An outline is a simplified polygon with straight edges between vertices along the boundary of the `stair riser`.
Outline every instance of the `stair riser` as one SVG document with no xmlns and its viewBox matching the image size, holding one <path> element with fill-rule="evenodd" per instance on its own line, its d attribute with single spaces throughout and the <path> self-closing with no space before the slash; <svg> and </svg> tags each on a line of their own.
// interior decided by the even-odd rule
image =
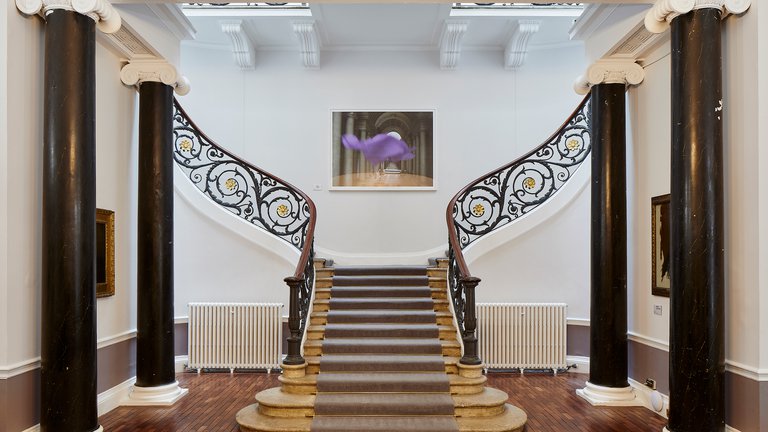
<svg viewBox="0 0 768 432">
<path fill-rule="evenodd" d="M 387 266 L 355 267 L 342 267 L 344 266 L 336 268 L 337 275 L 350 276 L 424 276 L 427 270 L 427 267 L 417 266 Z"/>
<path fill-rule="evenodd" d="M 327 324 L 327 316 L 324 315 L 320 316 L 314 314 L 310 316 L 310 325 L 323 325 Z M 453 326 L 453 318 L 449 316 L 437 316 L 436 321 L 437 324 L 443 326 Z M 380 322 L 383 323 L 389 323 L 393 324 L 397 322 Z M 373 323 L 370 321 L 366 321 L 362 323 Z M 354 323 L 352 322 L 346 322 L 349 323 Z"/>
<path fill-rule="evenodd" d="M 356 352 L 352 350 L 346 351 L 341 349 L 330 352 L 326 349 L 326 354 L 396 354 L 394 353 L 403 354 L 415 354 L 419 355 L 428 354 L 435 354 L 430 352 L 420 352 L 404 350 L 399 351 L 393 351 L 383 350 L 366 353 L 360 352 Z M 441 355 L 453 357 L 461 356 L 461 349 L 457 347 L 443 347 Z M 313 346 L 309 346 L 304 348 L 304 354 L 308 356 L 319 356 L 323 354 L 323 348 L 320 346 L 315 347 Z"/>
<path fill-rule="evenodd" d="M 431 278 L 433 277 L 438 278 L 447 278 L 447 268 L 431 267 L 427 269 L 427 276 Z"/>
<path fill-rule="evenodd" d="M 354 407 L 348 408 L 338 406 L 329 406 L 320 408 L 315 410 L 316 415 L 344 415 L 359 416 L 374 415 L 378 416 L 399 415 L 403 415 L 407 416 L 414 415 L 453 415 L 453 407 L 447 407 L 437 410 L 432 407 L 424 407 L 416 405 L 412 405 L 396 407 L 371 407 L 363 405 L 355 405 Z"/>
<path fill-rule="evenodd" d="M 334 285 L 333 284 L 332 278 L 321 278 L 317 277 L 315 281 L 315 287 L 320 288 L 330 288 Z"/>
<path fill-rule="evenodd" d="M 341 287 L 384 287 L 391 286 L 395 287 L 428 286 L 429 281 L 427 277 L 405 277 L 397 279 L 378 278 L 376 277 L 363 278 L 351 277 L 335 276 L 330 280 L 334 286 Z"/>
<path fill-rule="evenodd" d="M 284 418 L 309 417 L 314 416 L 314 408 L 294 407 L 273 407 L 261 404 L 259 404 L 258 409 L 259 413 L 267 416 Z"/>
<path fill-rule="evenodd" d="M 456 395 L 463 395 L 478 394 L 483 392 L 484 388 L 484 384 L 480 384 L 476 385 L 451 385 L 450 390 L 451 394 Z"/>
<path fill-rule="evenodd" d="M 314 374 L 314 375 L 318 374 L 320 369 L 319 364 L 309 364 L 306 370 L 306 374 Z M 444 369 L 447 374 L 458 374 L 458 367 L 454 364 L 446 364 Z M 395 372 L 397 371 L 392 371 Z"/>
<path fill-rule="evenodd" d="M 347 310 L 351 311 L 356 310 L 379 309 L 396 310 L 430 310 L 438 312 L 449 312 L 450 310 L 446 301 L 438 302 L 434 302 L 430 305 L 421 305 L 415 304 L 411 305 L 405 304 L 396 304 L 388 305 L 388 307 L 377 306 L 370 304 L 341 305 L 337 304 L 331 305 L 324 301 L 316 301 L 313 305 L 313 311 L 326 312 L 332 309 L 337 310 Z"/>
<path fill-rule="evenodd" d="M 444 340 L 456 340 L 456 331 L 453 329 L 447 330 L 439 329 L 439 339 Z M 310 340 L 320 340 L 325 338 L 325 331 L 321 330 L 307 330 L 307 338 Z M 364 337 L 403 337 L 401 336 L 395 335 L 380 331 L 375 334 L 361 336 Z M 434 337 L 426 333 L 416 332 L 409 336 L 414 337 Z M 354 337 L 350 334 L 340 334 L 333 337 Z"/>
<path fill-rule="evenodd" d="M 447 291 L 443 288 L 433 288 L 430 290 L 431 298 L 434 300 L 444 300 L 448 298 Z M 329 288 L 318 288 L 315 292 L 315 299 L 324 299 L 326 300 L 332 298 L 331 291 Z M 391 293 L 389 293 L 391 297 L 395 297 Z M 404 298 L 408 298 L 407 296 L 401 296 Z M 335 298 L 344 298 L 338 296 Z M 375 297 L 372 294 L 371 297 Z"/>
<path fill-rule="evenodd" d="M 440 288 L 444 289 L 447 288 L 447 280 L 443 278 L 430 278 L 429 281 L 428 286 L 431 288 Z"/>
<path fill-rule="evenodd" d="M 486 417 L 499 415 L 504 412 L 504 406 L 503 404 L 499 406 L 483 407 L 466 407 L 468 408 L 456 407 L 455 410 L 455 415 L 458 417 Z"/>
<path fill-rule="evenodd" d="M 423 385 L 408 383 L 398 383 L 373 385 L 366 383 L 355 384 L 343 386 L 339 385 L 330 385 L 318 386 L 318 391 L 328 393 L 340 392 L 343 393 L 362 393 L 373 392 L 396 393 L 419 393 L 428 392 L 440 393 L 450 391 L 449 386 L 439 385 Z"/>
<path fill-rule="evenodd" d="M 319 279 L 320 278 L 330 278 L 334 276 L 334 269 L 332 268 L 323 268 L 319 269 L 316 269 L 315 273 L 315 277 Z"/>
</svg>

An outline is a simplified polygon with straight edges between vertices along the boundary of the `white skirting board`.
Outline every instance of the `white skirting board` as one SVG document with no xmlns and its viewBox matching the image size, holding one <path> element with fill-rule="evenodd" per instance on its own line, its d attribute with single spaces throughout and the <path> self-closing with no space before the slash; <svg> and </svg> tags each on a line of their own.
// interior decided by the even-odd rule
<svg viewBox="0 0 768 432">
<path fill-rule="evenodd" d="M 590 364 L 589 357 L 579 356 L 567 356 L 566 361 L 568 365 L 576 365 L 576 367 L 569 369 L 569 372 L 576 373 L 585 374 L 589 374 L 590 370 Z"/>
<path fill-rule="evenodd" d="M 182 355 L 180 356 L 175 356 L 175 373 L 181 373 L 185 371 L 186 366 L 188 363 L 188 356 L 186 355 Z"/>
</svg>

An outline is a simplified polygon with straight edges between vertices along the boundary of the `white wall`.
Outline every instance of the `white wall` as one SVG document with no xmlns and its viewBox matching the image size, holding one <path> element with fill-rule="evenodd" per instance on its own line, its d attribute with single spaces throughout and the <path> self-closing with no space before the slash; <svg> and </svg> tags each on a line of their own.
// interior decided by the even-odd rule
<svg viewBox="0 0 768 432">
<path fill-rule="evenodd" d="M 96 199 L 97 207 L 115 211 L 115 296 L 97 299 L 97 339 L 101 340 L 127 332 L 136 328 L 136 259 L 137 253 L 136 242 L 137 210 L 136 206 L 138 145 L 135 130 L 138 100 L 136 90 L 122 85 L 119 79 L 119 72 L 123 62 L 111 52 L 97 43 L 96 58 L 96 102 L 97 182 Z"/>
<path fill-rule="evenodd" d="M 440 71 L 437 52 L 322 51 L 321 70 L 304 70 L 297 52 L 256 51 L 256 70 L 243 72 L 236 68 L 229 48 L 184 42 L 182 46 L 182 71 L 193 82 L 194 90 L 180 102 L 202 130 L 221 145 L 257 165 L 289 181 L 309 194 L 318 206 L 317 245 L 322 254 L 344 264 L 371 257 L 374 261 L 394 256 L 424 264 L 428 255 L 442 254 L 447 243 L 444 210 L 453 193 L 478 176 L 500 166 L 536 146 L 556 130 L 581 100 L 572 90 L 573 77 L 586 67 L 579 45 L 530 52 L 526 63 L 519 72 L 504 71 L 501 52 L 464 52 L 457 71 Z M 331 113 L 332 109 L 368 109 L 435 110 L 436 191 L 328 191 L 330 177 Z M 533 297 L 532 291 L 570 292 L 580 317 L 588 316 L 588 267 L 574 269 L 588 257 L 587 192 L 568 211 L 569 217 L 559 217 L 521 239 L 520 246 L 511 245 L 480 258 L 475 265 L 482 269 L 483 287 L 505 299 L 516 289 L 528 292 L 521 297 Z M 193 291 L 210 291 L 215 284 L 222 296 L 233 297 L 239 281 L 216 284 L 213 272 L 247 258 L 237 254 L 253 254 L 255 263 L 266 258 L 243 242 L 217 246 L 218 254 L 207 244 L 207 267 L 192 267 L 187 275 L 177 267 L 178 297 L 187 297 L 189 286 L 198 285 Z M 551 242 L 560 235 L 580 253 L 566 272 L 546 272 L 547 262 L 540 260 L 534 265 L 521 259 L 526 253 L 540 258 L 550 253 Z M 177 203 L 177 262 L 199 261 L 200 248 L 181 248 L 184 237 L 179 228 L 223 238 L 224 231 L 214 233 L 200 221 L 189 219 Z M 509 273 L 509 266 L 493 266 L 505 260 L 520 268 L 523 284 L 507 287 L 502 281 Z M 250 267 L 233 266 L 240 273 L 226 277 L 242 279 L 253 272 Z M 322 184 L 323 191 L 313 191 L 314 184 Z M 209 277 L 208 286 L 198 286 Z M 176 302 L 178 316 L 181 299 Z M 265 291 L 257 297 L 270 295 Z"/>
<path fill-rule="evenodd" d="M 765 120 L 768 116 L 768 27 L 764 25 L 757 25 L 757 57 L 756 61 L 758 69 L 757 80 L 758 91 L 757 96 L 758 109 L 757 114 L 759 119 L 758 128 L 758 142 L 763 143 L 768 142 L 768 124 Z M 759 271 L 758 289 L 759 293 L 759 308 L 763 311 L 768 310 L 768 229 L 760 225 L 759 240 L 760 247 L 758 267 Z M 759 188 L 759 211 L 763 221 L 768 214 L 768 170 L 763 168 L 768 166 L 768 148 L 760 145 L 758 165 L 764 169 L 759 170 L 758 176 Z M 764 370 L 768 369 L 768 314 L 762 313 L 760 317 L 759 329 L 760 333 L 760 358 L 759 367 Z M 768 7 L 760 7 L 755 1 L 750 13 L 755 14 L 754 19 L 761 23 L 768 22 Z"/>
<path fill-rule="evenodd" d="M 651 223 L 650 219 L 651 197 L 670 193 L 670 105 L 669 101 L 670 89 L 669 73 L 670 69 L 669 48 L 668 43 L 648 57 L 659 60 L 645 68 L 646 76 L 644 82 L 628 91 L 628 147 L 627 151 L 628 171 L 628 246 L 628 296 L 628 330 L 641 336 L 669 342 L 669 298 L 651 295 Z M 652 314 L 654 305 L 662 305 L 662 316 Z"/>
<path fill-rule="evenodd" d="M 7 252 L 8 248 L 7 239 L 8 226 L 7 219 L 8 202 L 7 197 L 7 169 L 8 137 L 7 130 L 8 94 L 7 75 L 8 61 L 7 57 L 8 45 L 8 37 L 7 30 L 0 31 L 0 365 L 7 365 L 7 288 L 8 282 L 7 277 L 8 273 Z M 8 14 L 9 4 L 5 8 L 0 6 L 0 28 L 8 29 Z"/>
<path fill-rule="evenodd" d="M 730 17 L 724 22 L 723 41 L 724 139 L 725 227 L 726 359 L 730 364 L 758 372 L 761 341 L 766 339 L 761 329 L 760 306 L 764 301 L 765 280 L 760 278 L 766 245 L 761 222 L 766 220 L 765 205 L 759 198 L 766 196 L 764 172 L 759 162 L 766 157 L 758 132 L 765 134 L 765 111 L 760 113 L 755 85 L 758 81 L 757 54 L 757 15 L 754 9 L 742 17 Z M 669 42 L 646 57 L 657 61 L 645 67 L 646 77 L 641 85 L 630 90 L 630 107 L 632 175 L 629 204 L 630 224 L 630 257 L 629 294 L 630 298 L 629 331 L 665 343 L 669 340 L 669 299 L 650 295 L 650 200 L 652 196 L 670 193 L 670 73 Z M 663 305 L 663 316 L 653 315 L 653 305 Z"/>
<path fill-rule="evenodd" d="M 42 165 L 42 119 L 43 41 L 42 24 L 38 18 L 28 19 L 17 13 L 14 2 L 6 2 L 7 24 L 2 30 L 8 36 L 7 55 L 7 99 L 8 107 L 5 118 L 9 127 L 3 128 L 7 138 L 7 148 L 4 156 L 7 181 L 5 185 L 7 207 L 2 217 L 7 223 L 6 236 L 2 239 L 7 249 L 5 278 L 7 293 L 6 301 L 1 304 L 6 322 L 7 347 L 5 365 L 12 365 L 39 357 L 40 236 Z"/>
</svg>

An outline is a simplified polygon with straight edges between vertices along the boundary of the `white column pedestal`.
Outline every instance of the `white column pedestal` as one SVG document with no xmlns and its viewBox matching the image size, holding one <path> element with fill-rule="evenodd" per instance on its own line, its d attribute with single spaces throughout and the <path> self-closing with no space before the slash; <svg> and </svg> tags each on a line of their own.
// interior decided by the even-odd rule
<svg viewBox="0 0 768 432">
<path fill-rule="evenodd" d="M 188 389 L 179 387 L 178 381 L 174 381 L 173 383 L 161 386 L 151 387 L 146 387 L 132 386 L 129 396 L 121 403 L 121 406 L 168 406 L 172 405 L 182 397 L 187 394 Z"/>
<path fill-rule="evenodd" d="M 588 401 L 591 404 L 595 406 L 643 406 L 642 402 L 637 398 L 631 386 L 619 388 L 604 387 L 587 382 L 585 388 L 576 390 L 577 395 Z"/>
<path fill-rule="evenodd" d="M 665 426 L 662 431 L 663 432 L 670 432 Z"/>
</svg>

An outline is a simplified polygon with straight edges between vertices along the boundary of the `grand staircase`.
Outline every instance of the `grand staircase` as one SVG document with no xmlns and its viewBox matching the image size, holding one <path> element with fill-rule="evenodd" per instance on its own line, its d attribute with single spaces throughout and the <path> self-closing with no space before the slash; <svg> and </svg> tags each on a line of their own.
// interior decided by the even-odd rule
<svg viewBox="0 0 768 432">
<path fill-rule="evenodd" d="M 486 386 L 481 366 L 466 366 L 459 363 L 461 348 L 447 294 L 446 259 L 431 267 L 401 266 L 369 267 L 326 267 L 323 260 L 316 260 L 315 296 L 304 348 L 305 365 L 285 365 L 280 387 L 257 393 L 255 404 L 241 410 L 236 417 L 242 431 L 383 432 L 483 432 L 522 431 L 526 421 L 525 412 L 507 403 L 507 393 Z"/>
</svg>

